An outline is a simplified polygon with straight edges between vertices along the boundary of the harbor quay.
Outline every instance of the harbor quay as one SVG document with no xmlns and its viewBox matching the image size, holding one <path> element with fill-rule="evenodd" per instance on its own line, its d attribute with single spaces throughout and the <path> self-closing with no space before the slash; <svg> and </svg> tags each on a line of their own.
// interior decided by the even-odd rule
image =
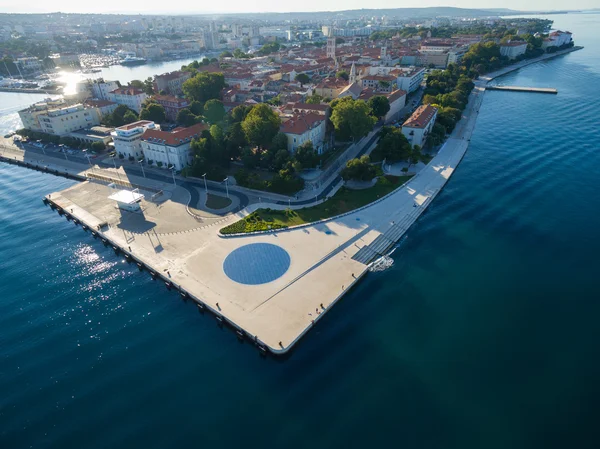
<svg viewBox="0 0 600 449">
<path fill-rule="evenodd" d="M 159 196 L 154 190 L 136 190 L 142 197 L 138 211 L 127 211 L 117 207 L 113 196 L 119 187 L 94 180 L 82 182 L 62 191 L 49 194 L 45 200 L 63 214 L 83 225 L 117 252 L 146 269 L 169 288 L 178 290 L 183 298 L 195 300 L 200 310 L 212 312 L 220 323 L 233 327 L 241 338 L 254 342 L 261 350 L 280 355 L 289 351 L 368 270 L 371 263 L 388 253 L 418 218 L 444 186 L 466 152 L 484 90 L 476 88 L 458 126 L 439 152 L 425 168 L 400 188 L 371 204 L 341 216 L 304 226 L 269 232 L 225 237 L 218 230 L 240 219 L 247 211 L 212 219 L 203 218 L 188 213 L 189 192 L 179 186 L 165 187 Z"/>
<path fill-rule="evenodd" d="M 208 213 L 191 213 L 188 207 L 191 197 L 188 190 L 178 185 L 159 183 L 122 173 L 127 178 L 115 183 L 115 178 L 90 177 L 88 168 L 73 177 L 87 180 L 62 191 L 49 194 L 44 200 L 58 211 L 86 229 L 128 260 L 149 271 L 152 277 L 165 283 L 165 287 L 178 291 L 182 298 L 194 300 L 201 312 L 210 311 L 221 325 L 232 326 L 240 339 L 252 341 L 264 353 L 284 355 L 367 273 L 372 263 L 389 253 L 431 203 L 454 172 L 466 152 L 488 81 L 519 67 L 514 65 L 477 79 L 462 118 L 437 155 L 418 173 L 400 188 L 364 207 L 317 223 L 259 233 L 228 236 L 220 234 L 220 229 L 237 221 L 260 205 L 255 204 L 236 213 L 212 215 Z M 121 185 L 136 191 L 137 206 L 130 211 L 117 206 L 115 195 L 122 190 Z"/>
</svg>

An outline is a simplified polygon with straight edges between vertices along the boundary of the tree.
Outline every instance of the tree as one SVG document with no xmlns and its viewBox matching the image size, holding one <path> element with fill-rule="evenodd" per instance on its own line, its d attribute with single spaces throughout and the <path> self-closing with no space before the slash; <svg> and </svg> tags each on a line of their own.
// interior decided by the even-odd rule
<svg viewBox="0 0 600 449">
<path fill-rule="evenodd" d="M 320 104 L 323 102 L 324 98 L 320 95 L 313 93 L 306 101 L 307 104 Z"/>
<path fill-rule="evenodd" d="M 345 41 L 343 38 L 339 37 L 338 36 L 335 40 L 336 45 L 342 44 L 346 42 Z"/>
<path fill-rule="evenodd" d="M 164 107 L 162 105 L 155 103 L 149 103 L 146 107 L 142 108 L 139 118 L 142 120 L 149 120 L 159 124 L 166 121 L 166 115 Z"/>
<path fill-rule="evenodd" d="M 290 155 L 287 149 L 279 149 L 275 154 L 273 161 L 273 165 L 276 170 L 279 170 L 283 168 L 290 160 Z"/>
<path fill-rule="evenodd" d="M 96 141 L 91 144 L 91 148 L 93 151 L 100 152 L 105 150 L 106 146 L 103 141 Z"/>
<path fill-rule="evenodd" d="M 313 146 L 312 141 L 308 141 L 299 146 L 298 146 L 294 155 L 295 160 L 300 163 L 303 168 L 314 168 L 318 165 L 319 161 L 319 156 L 317 152 Z"/>
<path fill-rule="evenodd" d="M 152 95 L 155 93 L 154 88 L 154 84 L 153 79 L 152 77 L 148 77 L 143 83 L 144 85 L 143 89 L 146 94 L 148 95 Z"/>
<path fill-rule="evenodd" d="M 273 139 L 271 147 L 276 150 L 283 149 L 287 151 L 288 145 L 288 140 L 287 136 L 283 133 L 282 132 L 278 132 Z"/>
<path fill-rule="evenodd" d="M 341 174 L 343 179 L 345 180 L 368 181 L 372 179 L 376 176 L 376 171 L 375 167 L 370 164 L 370 160 L 369 156 L 365 155 L 360 158 L 351 159 L 351 160 L 347 162 L 346 167 L 342 170 Z"/>
<path fill-rule="evenodd" d="M 195 115 L 187 108 L 182 108 L 178 113 L 176 118 L 176 122 L 184 127 L 188 127 L 200 122 L 200 117 Z"/>
<path fill-rule="evenodd" d="M 379 141 L 375 151 L 380 154 L 383 159 L 390 163 L 407 160 L 410 156 L 411 152 L 411 145 L 400 129 L 396 128 L 383 128 L 387 132 L 382 132 L 383 135 Z"/>
<path fill-rule="evenodd" d="M 222 102 L 216 99 L 212 99 L 207 101 L 204 105 L 204 115 L 207 120 L 211 123 L 216 123 L 222 121 L 225 115 L 225 110 Z"/>
<path fill-rule="evenodd" d="M 264 148 L 268 147 L 274 137 L 279 131 L 281 122 L 279 116 L 267 105 L 263 103 L 254 106 L 243 121 L 242 126 L 248 142 L 256 146 Z"/>
<path fill-rule="evenodd" d="M 102 123 L 108 126 L 114 127 L 118 127 L 138 120 L 136 113 L 124 105 L 118 105 L 113 112 L 102 117 Z M 129 112 L 128 120 L 130 120 L 132 114 L 135 118 L 135 120 L 125 122 L 125 115 Z"/>
<path fill-rule="evenodd" d="M 185 97 L 192 101 L 197 100 L 195 101 L 205 102 L 211 99 L 215 99 L 219 97 L 221 91 L 225 86 L 224 76 L 223 73 L 213 73 L 201 72 L 183 83 L 182 87 Z"/>
<path fill-rule="evenodd" d="M 252 106 L 243 105 L 239 105 L 232 109 L 231 114 L 231 119 L 233 123 L 235 123 L 242 122 L 246 117 L 252 108 Z"/>
<path fill-rule="evenodd" d="M 189 111 L 193 114 L 197 116 L 202 115 L 203 111 L 203 105 L 201 102 L 197 101 L 192 101 L 189 106 Z"/>
<path fill-rule="evenodd" d="M 230 58 L 234 56 L 230 51 L 224 51 L 219 55 L 219 59 L 228 58 Z"/>
<path fill-rule="evenodd" d="M 303 85 L 310 82 L 310 77 L 305 73 L 300 73 L 295 76 L 295 81 L 299 82 L 301 85 L 302 88 L 303 86 Z"/>
<path fill-rule="evenodd" d="M 371 97 L 368 101 L 368 105 L 372 111 L 372 115 L 378 118 L 384 117 L 390 110 L 390 106 L 389 101 L 387 97 L 378 95 L 378 96 Z"/>
<path fill-rule="evenodd" d="M 233 158 L 237 158 L 240 154 L 243 147 L 247 145 L 246 138 L 240 122 L 236 122 L 231 125 L 229 129 L 229 132 L 226 137 L 226 145 L 228 155 Z"/>
<path fill-rule="evenodd" d="M 123 118 L 124 124 L 129 124 L 138 121 L 138 117 L 136 113 L 134 111 L 130 110 L 129 110 L 124 114 Z"/>
<path fill-rule="evenodd" d="M 336 77 L 339 78 L 343 79 L 346 81 L 350 80 L 349 79 L 349 75 L 347 71 L 343 70 L 341 71 L 339 71 L 336 73 Z"/>
<path fill-rule="evenodd" d="M 421 147 L 418 145 L 414 145 L 414 146 L 411 150 L 409 157 L 409 164 L 407 168 L 408 168 L 412 165 L 418 163 L 421 157 Z"/>
<path fill-rule="evenodd" d="M 331 115 L 331 120 L 335 128 L 337 136 L 340 140 L 354 140 L 362 137 L 368 134 L 372 129 L 375 123 L 376 119 L 370 115 L 371 110 L 367 104 L 361 100 L 352 100 L 350 96 L 348 100 L 344 99 L 337 102 Z"/>
<path fill-rule="evenodd" d="M 131 87 L 144 90 L 144 85 L 143 81 L 139 80 L 133 80 L 128 83 Z"/>
</svg>

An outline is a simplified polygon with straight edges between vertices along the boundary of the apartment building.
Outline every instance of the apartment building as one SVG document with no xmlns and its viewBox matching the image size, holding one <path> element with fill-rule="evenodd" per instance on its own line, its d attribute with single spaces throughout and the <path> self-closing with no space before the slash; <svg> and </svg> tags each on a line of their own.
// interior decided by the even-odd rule
<svg viewBox="0 0 600 449">
<path fill-rule="evenodd" d="M 121 87 L 109 92 L 107 100 L 111 101 L 116 103 L 125 105 L 139 114 L 142 108 L 143 103 L 147 97 L 146 93 L 140 89 L 131 87 Z"/>
<path fill-rule="evenodd" d="M 280 131 L 286 135 L 288 139 L 288 151 L 292 153 L 296 151 L 297 147 L 308 141 L 311 141 L 315 150 L 320 154 L 324 152 L 324 147 L 326 128 L 326 116 L 318 113 L 311 112 L 309 113 L 300 113 L 294 114 L 288 119 L 281 124 Z"/>
<path fill-rule="evenodd" d="M 143 156 L 141 145 L 142 136 L 146 130 L 160 129 L 158 127 L 154 122 L 146 120 L 142 120 L 116 128 L 111 134 L 114 144 L 115 150 L 118 154 L 128 158 L 133 157 L 137 159 Z"/>
<path fill-rule="evenodd" d="M 33 131 L 43 132 L 49 134 L 61 136 L 67 135 L 71 132 L 99 125 L 101 116 L 99 110 L 95 107 L 78 104 L 70 105 L 62 104 L 53 106 L 51 105 L 40 106 L 39 109 L 35 105 L 19 112 L 24 127 Z"/>
<path fill-rule="evenodd" d="M 154 95 L 153 98 L 156 102 L 164 107 L 167 120 L 174 122 L 176 121 L 177 115 L 182 109 L 189 107 L 190 103 L 187 99 L 180 98 L 170 95 Z"/>
<path fill-rule="evenodd" d="M 437 116 L 437 108 L 430 105 L 423 105 L 418 108 L 415 111 L 407 121 L 402 124 L 402 131 L 412 145 L 418 145 L 422 147 L 426 140 L 428 135 L 433 127 Z"/>
<path fill-rule="evenodd" d="M 528 43 L 524 41 L 511 41 L 500 45 L 500 51 L 501 55 L 507 57 L 512 60 L 517 58 L 517 57 L 526 53 Z"/>
<path fill-rule="evenodd" d="M 204 130 L 208 129 L 207 124 L 199 123 L 187 128 L 180 127 L 169 132 L 156 129 L 152 129 L 148 128 L 142 135 L 140 143 L 142 151 L 146 160 L 151 161 L 166 168 L 172 167 L 178 171 L 191 164 L 192 159 L 192 155 L 190 151 L 191 142 L 194 138 L 198 138 Z"/>
</svg>

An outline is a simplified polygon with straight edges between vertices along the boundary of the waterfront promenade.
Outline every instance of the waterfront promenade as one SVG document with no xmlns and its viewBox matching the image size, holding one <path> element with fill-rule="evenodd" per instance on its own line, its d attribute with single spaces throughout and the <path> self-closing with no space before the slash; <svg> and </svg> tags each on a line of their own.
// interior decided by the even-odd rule
<svg viewBox="0 0 600 449">
<path fill-rule="evenodd" d="M 219 321 L 229 323 L 243 335 L 276 354 L 286 353 L 367 271 L 370 262 L 383 255 L 403 236 L 437 196 L 457 167 L 465 153 L 474 128 L 488 78 L 477 81 L 461 120 L 440 151 L 425 168 L 402 187 L 364 208 L 322 222 L 281 231 L 225 238 L 218 233 L 219 229 L 238 220 L 245 212 L 232 215 L 216 223 L 200 223 L 186 212 L 183 197 L 174 190 L 169 197 L 159 201 L 152 201 L 148 192 L 140 214 L 119 211 L 108 198 L 111 192 L 107 186 L 94 182 L 85 182 L 48 196 L 51 201 L 92 228 L 105 224 L 100 235 L 174 286 L 187 294 L 218 317 Z M 515 68 L 504 68 L 505 73 Z"/>
<path fill-rule="evenodd" d="M 356 282 L 367 272 L 368 264 L 354 258 L 362 248 L 369 247 L 392 229 L 406 231 L 422 213 L 443 187 L 456 168 L 466 151 L 481 99 L 482 90 L 476 88 L 462 119 L 438 155 L 406 185 L 375 203 L 346 215 L 308 226 L 277 232 L 223 239 L 218 232 L 220 228 L 239 219 L 240 214 L 232 215 L 215 225 L 200 225 L 175 198 L 158 205 L 143 201 L 144 214 L 121 212 L 108 199 L 110 189 L 97 183 L 85 182 L 49 196 L 53 202 L 91 227 L 108 222 L 101 235 L 166 279 L 187 292 L 218 317 L 239 329 L 249 338 L 254 339 L 274 353 L 286 353 L 325 313 Z M 255 257 L 240 258 L 237 263 L 240 278 L 260 272 L 274 273 L 270 282 L 257 284 L 240 282 L 225 272 L 228 257 L 238 249 L 253 248 L 253 244 L 267 244 L 281 252 L 288 261 L 265 258 L 258 262 Z"/>
</svg>

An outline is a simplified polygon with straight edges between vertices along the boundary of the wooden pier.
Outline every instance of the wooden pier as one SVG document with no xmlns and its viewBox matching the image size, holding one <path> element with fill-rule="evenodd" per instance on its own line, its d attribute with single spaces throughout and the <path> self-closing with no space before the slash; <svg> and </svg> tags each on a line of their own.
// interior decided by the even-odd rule
<svg viewBox="0 0 600 449">
<path fill-rule="evenodd" d="M 503 91 L 526 92 L 541 93 L 550 94 L 556 94 L 558 93 L 557 89 L 553 88 L 541 88 L 531 87 L 509 86 L 496 85 L 494 86 L 487 86 L 485 90 L 499 90 Z"/>
</svg>

